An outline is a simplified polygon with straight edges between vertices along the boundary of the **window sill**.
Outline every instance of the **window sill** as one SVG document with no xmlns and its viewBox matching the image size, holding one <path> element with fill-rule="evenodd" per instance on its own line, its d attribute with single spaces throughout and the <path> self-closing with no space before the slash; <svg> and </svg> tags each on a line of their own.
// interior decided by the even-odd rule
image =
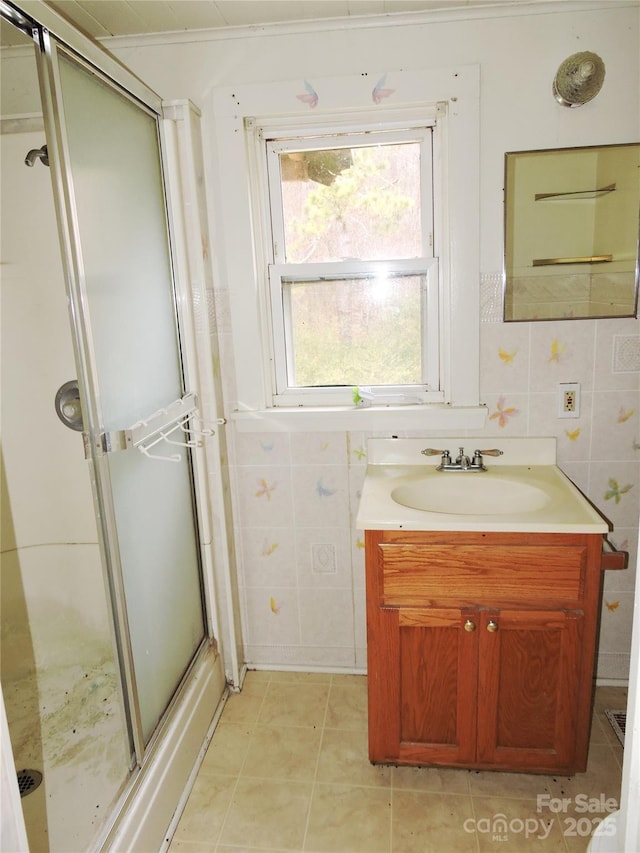
<svg viewBox="0 0 640 853">
<path fill-rule="evenodd" d="M 480 429 L 485 425 L 487 414 L 486 406 L 430 405 L 370 407 L 365 408 L 345 407 L 314 407 L 274 408 L 262 410 L 235 412 L 228 416 L 239 432 L 284 432 L 357 431 L 455 430 Z"/>
</svg>

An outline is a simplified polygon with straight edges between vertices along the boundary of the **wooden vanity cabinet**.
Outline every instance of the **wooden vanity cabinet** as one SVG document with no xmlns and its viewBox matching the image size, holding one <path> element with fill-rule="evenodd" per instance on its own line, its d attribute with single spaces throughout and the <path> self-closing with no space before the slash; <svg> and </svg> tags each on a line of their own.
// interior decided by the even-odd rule
<svg viewBox="0 0 640 853">
<path fill-rule="evenodd" d="M 369 722 L 369 755 L 373 763 L 456 766 L 569 775 L 586 769 L 591 713 L 594 662 L 601 583 L 602 539 L 601 534 L 548 534 L 387 531 L 366 531 Z"/>
</svg>

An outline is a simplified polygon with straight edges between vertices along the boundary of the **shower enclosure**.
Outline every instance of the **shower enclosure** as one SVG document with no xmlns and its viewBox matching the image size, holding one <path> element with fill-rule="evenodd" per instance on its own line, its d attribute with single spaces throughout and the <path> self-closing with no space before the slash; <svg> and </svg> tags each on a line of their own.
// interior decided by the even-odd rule
<svg viewBox="0 0 640 853">
<path fill-rule="evenodd" d="M 171 814 L 225 684 L 214 644 L 215 618 L 210 579 L 202 569 L 208 558 L 206 495 L 200 487 L 203 446 L 213 431 L 197 410 L 195 365 L 186 356 L 190 317 L 185 293 L 174 286 L 175 254 L 168 225 L 161 106 L 157 96 L 96 49 L 79 51 L 75 33 L 35 26 L 14 5 L 1 2 L 2 13 L 25 33 L 22 63 L 34 79 L 37 70 L 42 110 L 14 103 L 23 96 L 15 86 L 3 94 L 2 145 L 2 685 L 17 769 L 44 781 L 22 800 L 31 850 L 83 850 L 98 842 L 107 846 L 119 830 L 112 817 L 130 805 L 148 778 L 175 776 L 179 789 L 161 807 Z M 195 725 L 190 748 L 166 747 L 173 725 L 184 739 L 186 726 L 180 714 Z M 169 774 L 154 767 L 163 755 L 181 771 Z M 77 378 L 76 398 L 55 394 Z M 207 712 L 198 709 L 206 683 Z M 33 92 L 21 73 L 21 88 Z"/>
</svg>

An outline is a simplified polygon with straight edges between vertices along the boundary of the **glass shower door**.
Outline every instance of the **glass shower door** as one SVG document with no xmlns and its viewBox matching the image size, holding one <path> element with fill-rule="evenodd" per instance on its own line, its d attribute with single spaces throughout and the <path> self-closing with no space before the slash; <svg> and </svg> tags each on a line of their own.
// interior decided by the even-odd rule
<svg viewBox="0 0 640 853">
<path fill-rule="evenodd" d="M 59 216 L 85 423 L 85 441 L 95 483 L 94 493 L 101 526 L 125 683 L 133 743 L 138 762 L 205 637 L 199 544 L 192 481 L 189 424 L 195 402 L 186 385 L 182 363 L 163 181 L 157 114 L 45 35 L 45 58 L 41 62 L 41 75 L 48 104 L 47 129 L 57 200 L 64 212 Z"/>
</svg>

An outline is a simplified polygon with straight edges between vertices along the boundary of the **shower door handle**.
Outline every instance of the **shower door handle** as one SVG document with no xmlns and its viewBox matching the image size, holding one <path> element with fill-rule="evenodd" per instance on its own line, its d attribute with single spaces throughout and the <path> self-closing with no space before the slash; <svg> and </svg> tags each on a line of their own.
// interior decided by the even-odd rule
<svg viewBox="0 0 640 853">
<path fill-rule="evenodd" d="M 77 431 L 83 431 L 83 420 L 78 382 L 77 380 L 72 380 L 63 384 L 56 393 L 54 404 L 55 411 L 62 423 L 70 429 Z"/>
</svg>

